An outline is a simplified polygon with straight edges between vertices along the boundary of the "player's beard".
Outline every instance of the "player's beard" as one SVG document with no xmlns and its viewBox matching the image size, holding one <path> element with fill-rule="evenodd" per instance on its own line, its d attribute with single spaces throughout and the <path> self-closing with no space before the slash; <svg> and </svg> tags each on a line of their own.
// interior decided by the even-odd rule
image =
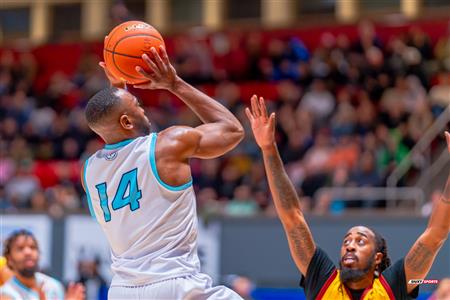
<svg viewBox="0 0 450 300">
<path fill-rule="evenodd" d="M 150 123 L 144 120 L 138 124 L 138 129 L 140 134 L 145 136 L 150 134 L 151 130 L 151 126 Z"/>
<path fill-rule="evenodd" d="M 37 271 L 37 266 L 33 266 L 35 267 L 25 268 L 16 271 L 20 274 L 20 275 L 26 278 L 30 278 L 34 277 L 34 276 Z"/>
<path fill-rule="evenodd" d="M 342 262 L 340 262 L 340 278 L 342 283 L 353 282 L 357 282 L 366 277 L 369 272 L 371 269 L 374 262 L 374 258 L 375 257 L 371 256 L 365 268 L 361 269 L 356 269 L 348 268 L 342 265 Z"/>
</svg>

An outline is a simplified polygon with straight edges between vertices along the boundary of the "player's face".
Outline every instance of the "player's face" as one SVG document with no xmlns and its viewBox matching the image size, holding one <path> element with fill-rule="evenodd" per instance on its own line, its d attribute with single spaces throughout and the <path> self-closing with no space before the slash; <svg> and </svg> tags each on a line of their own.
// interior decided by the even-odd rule
<svg viewBox="0 0 450 300">
<path fill-rule="evenodd" d="M 346 279 L 349 281 L 356 281 L 367 275 L 369 272 L 374 270 L 375 266 L 375 236 L 371 230 L 363 226 L 357 226 L 350 229 L 345 236 L 341 248 L 341 259 L 340 263 L 341 271 L 341 278 Z"/>
<path fill-rule="evenodd" d="M 138 131 L 138 135 L 146 135 L 150 134 L 151 126 L 150 122 L 146 115 L 145 116 L 145 111 L 140 101 L 134 96 L 130 93 L 125 90 L 121 96 L 123 102 L 125 106 L 125 111 L 123 112 L 130 117 L 130 121 L 133 125 L 133 128 Z"/>
<path fill-rule="evenodd" d="M 39 253 L 38 246 L 36 242 L 31 236 L 22 235 L 17 237 L 13 243 L 11 248 L 10 253 L 7 258 L 8 259 L 8 263 L 14 271 L 25 277 L 33 277 L 38 268 Z"/>
</svg>

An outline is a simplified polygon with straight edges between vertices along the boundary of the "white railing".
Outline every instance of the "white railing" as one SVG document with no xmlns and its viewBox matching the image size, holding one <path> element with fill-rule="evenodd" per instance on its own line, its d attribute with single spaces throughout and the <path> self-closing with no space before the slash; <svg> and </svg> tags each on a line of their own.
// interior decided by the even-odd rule
<svg viewBox="0 0 450 300">
<path fill-rule="evenodd" d="M 387 187 L 393 188 L 397 186 L 399 181 L 401 180 L 410 169 L 414 162 L 422 167 L 422 176 L 425 174 L 430 166 L 430 162 L 423 163 L 427 161 L 426 155 L 423 154 L 427 151 L 429 156 L 430 145 L 437 136 L 443 133 L 443 131 L 447 126 L 450 121 L 450 104 L 439 116 L 431 126 L 427 130 L 418 142 L 392 172 L 387 179 Z M 395 188 L 389 196 L 390 199 L 395 199 L 399 196 Z"/>
<path fill-rule="evenodd" d="M 422 189 L 415 187 L 324 187 L 317 190 L 313 197 L 318 200 L 322 195 L 327 195 L 334 199 L 338 199 L 341 201 L 350 201 L 354 200 L 371 201 L 386 200 L 388 207 L 392 207 L 391 202 L 395 204 L 399 200 L 414 202 L 414 207 L 416 212 L 419 213 L 422 206 L 425 202 L 425 195 Z M 391 194 L 396 194 L 398 198 L 391 198 Z"/>
<path fill-rule="evenodd" d="M 425 170 L 422 175 L 419 179 L 416 184 L 416 186 L 423 187 L 428 186 L 431 180 L 450 162 L 450 156 L 446 147 L 442 152 L 438 158 L 432 163 L 430 167 Z"/>
</svg>

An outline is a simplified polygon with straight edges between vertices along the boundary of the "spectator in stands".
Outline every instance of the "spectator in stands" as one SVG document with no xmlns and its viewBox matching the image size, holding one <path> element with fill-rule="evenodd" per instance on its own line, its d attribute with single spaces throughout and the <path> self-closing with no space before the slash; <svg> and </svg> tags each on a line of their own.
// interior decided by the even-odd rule
<svg viewBox="0 0 450 300">
<path fill-rule="evenodd" d="M 335 99 L 333 95 L 326 89 L 326 84 L 322 79 L 316 78 L 311 85 L 310 89 L 302 98 L 298 107 L 298 109 L 305 110 L 313 115 L 315 123 L 319 126 L 322 125 L 332 112 L 335 106 Z"/>
<path fill-rule="evenodd" d="M 6 239 L 3 254 L 7 261 L 8 267 L 13 271 L 13 277 L 0 287 L 0 297 L 5 300 L 22 299 L 54 299 L 79 300 L 84 299 L 84 286 L 80 284 L 70 284 L 66 292 L 62 284 L 57 280 L 42 273 L 38 272 L 39 252 L 39 247 L 36 239 L 31 232 L 24 230 L 19 230 L 14 232 Z"/>
<path fill-rule="evenodd" d="M 86 290 L 86 298 L 94 300 L 106 300 L 108 293 L 108 285 L 105 280 L 99 272 L 100 265 L 100 261 L 98 257 L 90 257 L 86 256 L 81 258 L 78 262 L 78 271 L 79 277 L 77 281 L 85 286 Z"/>
<path fill-rule="evenodd" d="M 234 191 L 234 195 L 232 200 L 228 202 L 225 208 L 225 213 L 229 216 L 252 216 L 258 213 L 258 207 L 255 201 L 252 196 L 252 192 L 250 186 L 246 185 L 239 185 Z"/>
</svg>

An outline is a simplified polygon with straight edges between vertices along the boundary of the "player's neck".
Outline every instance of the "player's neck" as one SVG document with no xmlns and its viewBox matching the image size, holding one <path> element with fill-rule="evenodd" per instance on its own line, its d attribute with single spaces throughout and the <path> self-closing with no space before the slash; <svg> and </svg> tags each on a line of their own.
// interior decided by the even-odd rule
<svg viewBox="0 0 450 300">
<path fill-rule="evenodd" d="M 107 144 L 116 144 L 126 140 L 134 139 L 140 136 L 136 133 L 136 134 L 118 135 L 105 136 L 103 139 L 106 145 Z"/>
<path fill-rule="evenodd" d="M 25 286 L 30 289 L 34 289 L 36 286 L 36 277 L 35 275 L 31 277 L 25 277 L 17 273 L 16 272 L 15 276 L 18 281 Z"/>
<path fill-rule="evenodd" d="M 374 276 L 367 276 L 356 282 L 347 282 L 346 281 L 345 286 L 353 290 L 359 290 L 364 289 L 371 286 L 374 279 Z"/>
</svg>

